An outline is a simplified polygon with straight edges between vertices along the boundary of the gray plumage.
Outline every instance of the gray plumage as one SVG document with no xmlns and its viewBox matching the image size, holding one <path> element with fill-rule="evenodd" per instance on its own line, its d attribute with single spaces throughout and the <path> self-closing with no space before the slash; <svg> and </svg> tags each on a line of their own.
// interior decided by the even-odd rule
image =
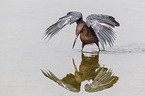
<svg viewBox="0 0 145 96">
<path fill-rule="evenodd" d="M 82 14 L 79 12 L 74 12 L 76 11 L 72 12 L 69 12 L 67 15 L 60 18 L 59 19 L 59 20 L 48 28 L 46 29 L 44 39 L 45 37 L 45 39 L 49 37 L 49 39 L 50 39 L 64 27 L 69 24 L 71 25 L 72 24 L 78 20 L 78 19 L 82 17 Z"/>
<path fill-rule="evenodd" d="M 115 26 L 119 26 L 119 23 L 117 22 L 115 22 L 115 18 L 111 16 L 107 15 L 99 14 L 100 15 L 94 14 L 90 15 L 86 18 L 86 23 L 88 27 L 92 27 L 101 44 L 103 48 L 104 50 L 105 48 L 104 49 L 104 44 L 106 45 L 107 43 L 111 46 L 109 47 L 113 46 L 114 41 L 116 37 L 115 34 L 114 28 Z"/>
</svg>

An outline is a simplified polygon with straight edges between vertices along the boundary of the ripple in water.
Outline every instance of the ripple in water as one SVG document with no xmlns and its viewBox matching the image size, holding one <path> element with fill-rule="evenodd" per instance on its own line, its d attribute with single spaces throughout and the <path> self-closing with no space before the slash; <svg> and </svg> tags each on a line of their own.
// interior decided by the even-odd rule
<svg viewBox="0 0 145 96">
<path fill-rule="evenodd" d="M 119 46 L 117 46 L 107 49 L 106 50 L 101 52 L 101 53 L 106 54 L 112 54 L 125 53 L 144 53 L 145 51 L 145 44 L 140 44 L 134 43 L 132 44 L 125 45 Z"/>
</svg>

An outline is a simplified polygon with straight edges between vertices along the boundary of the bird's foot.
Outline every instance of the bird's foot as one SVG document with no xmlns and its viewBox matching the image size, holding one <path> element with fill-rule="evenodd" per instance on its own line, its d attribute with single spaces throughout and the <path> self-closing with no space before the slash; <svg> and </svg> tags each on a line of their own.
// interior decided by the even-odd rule
<svg viewBox="0 0 145 96">
<path fill-rule="evenodd" d="M 106 51 L 104 49 L 102 50 L 98 50 L 101 52 Z"/>
</svg>

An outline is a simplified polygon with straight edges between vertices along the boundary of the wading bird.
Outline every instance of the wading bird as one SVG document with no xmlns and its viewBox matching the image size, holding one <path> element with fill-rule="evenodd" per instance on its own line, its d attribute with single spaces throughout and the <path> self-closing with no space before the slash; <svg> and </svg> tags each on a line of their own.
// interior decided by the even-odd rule
<svg viewBox="0 0 145 96">
<path fill-rule="evenodd" d="M 98 47 L 98 48 L 100 52 L 99 41 L 102 46 L 103 50 L 105 50 L 104 44 L 105 45 L 107 45 L 107 42 L 110 47 L 113 46 L 114 41 L 116 37 L 115 34 L 114 30 L 115 26 L 120 26 L 120 24 L 116 21 L 114 17 L 108 15 L 98 14 L 93 14 L 89 15 L 86 19 L 86 23 L 84 20 L 83 22 L 82 13 L 74 11 L 70 12 L 68 12 L 67 15 L 63 16 L 64 17 L 59 18 L 59 20 L 48 28 L 47 28 L 45 32 L 46 32 L 44 37 L 46 40 L 47 36 L 50 39 L 64 27 L 69 24 L 71 25 L 72 24 L 75 22 L 77 23 L 76 30 L 76 37 L 74 41 L 72 49 L 73 48 L 74 48 L 76 41 L 80 33 L 80 39 L 82 42 L 82 51 L 85 45 L 95 43 Z"/>
</svg>

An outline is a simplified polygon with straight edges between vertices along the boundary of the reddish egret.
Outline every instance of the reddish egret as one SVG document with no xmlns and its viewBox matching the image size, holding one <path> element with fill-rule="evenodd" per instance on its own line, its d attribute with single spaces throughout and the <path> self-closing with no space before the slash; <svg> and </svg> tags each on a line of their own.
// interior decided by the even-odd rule
<svg viewBox="0 0 145 96">
<path fill-rule="evenodd" d="M 75 22 L 77 23 L 76 30 L 76 37 L 74 41 L 73 47 L 74 49 L 75 43 L 80 33 L 80 39 L 82 42 L 82 51 L 85 45 L 95 43 L 98 47 L 98 48 L 100 52 L 99 41 L 102 46 L 103 50 L 105 50 L 104 44 L 105 45 L 107 45 L 107 43 L 110 47 L 113 46 L 114 41 L 116 37 L 115 34 L 114 28 L 117 26 L 120 26 L 120 24 L 116 21 L 114 17 L 108 15 L 98 14 L 93 14 L 89 15 L 86 19 L 86 23 L 84 20 L 83 22 L 82 14 L 80 12 L 72 11 L 73 12 L 68 12 L 67 15 L 63 16 L 64 17 L 59 18 L 59 20 L 48 28 L 47 27 L 44 39 L 45 38 L 49 37 L 49 39 L 50 39 L 64 27 L 69 24 L 71 25 L 72 24 Z"/>
</svg>

